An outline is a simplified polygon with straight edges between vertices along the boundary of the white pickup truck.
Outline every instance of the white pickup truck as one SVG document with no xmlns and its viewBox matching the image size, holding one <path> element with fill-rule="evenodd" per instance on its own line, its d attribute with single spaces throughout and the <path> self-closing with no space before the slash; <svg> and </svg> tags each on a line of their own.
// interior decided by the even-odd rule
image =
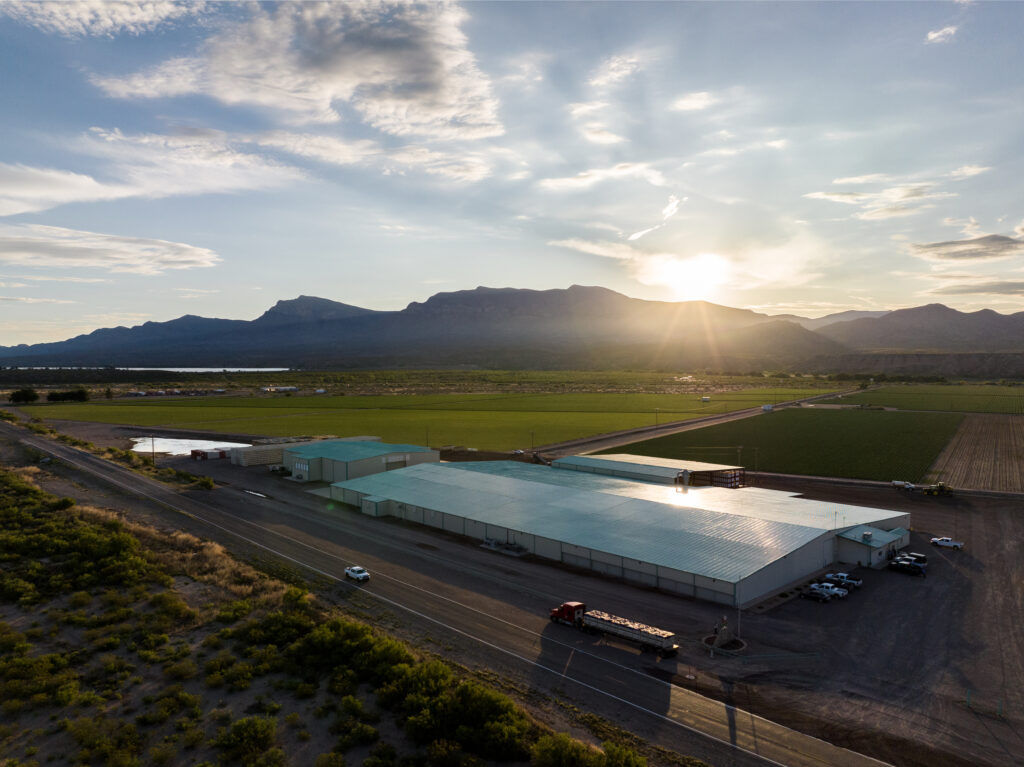
<svg viewBox="0 0 1024 767">
<path fill-rule="evenodd" d="M 958 550 L 962 550 L 964 546 L 964 543 L 960 541 L 955 541 L 948 537 L 935 537 L 931 538 L 931 544 L 940 547 L 957 549 Z"/>
<path fill-rule="evenodd" d="M 844 598 L 849 594 L 847 589 L 840 588 L 830 583 L 812 583 L 809 588 L 810 590 L 825 594 L 834 598 Z"/>
</svg>

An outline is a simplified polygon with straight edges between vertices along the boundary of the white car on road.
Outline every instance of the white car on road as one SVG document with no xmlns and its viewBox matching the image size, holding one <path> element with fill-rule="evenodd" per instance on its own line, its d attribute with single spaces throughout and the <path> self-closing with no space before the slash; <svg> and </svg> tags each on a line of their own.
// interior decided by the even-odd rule
<svg viewBox="0 0 1024 767">
<path fill-rule="evenodd" d="M 948 536 L 946 537 L 935 537 L 931 538 L 931 544 L 936 546 L 961 550 L 965 547 L 963 542 L 953 540 Z"/>
<path fill-rule="evenodd" d="M 346 577 L 359 581 L 367 581 L 371 578 L 369 572 L 364 568 L 360 566 L 345 567 L 345 573 Z"/>
</svg>

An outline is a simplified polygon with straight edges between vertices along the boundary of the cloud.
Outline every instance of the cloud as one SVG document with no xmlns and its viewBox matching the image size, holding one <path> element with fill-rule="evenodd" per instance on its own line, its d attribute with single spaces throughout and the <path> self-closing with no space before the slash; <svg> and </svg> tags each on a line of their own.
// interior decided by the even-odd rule
<svg viewBox="0 0 1024 767">
<path fill-rule="evenodd" d="M 347 142 L 336 137 L 314 134 L 305 134 L 282 131 L 277 131 L 251 137 L 247 140 L 263 147 L 279 149 L 295 155 L 337 165 L 348 165 L 361 163 L 380 154 L 382 150 L 377 142 L 366 140 Z"/>
<path fill-rule="evenodd" d="M 582 102 L 570 103 L 568 107 L 571 117 L 575 119 L 581 117 L 591 114 L 596 111 L 601 110 L 609 106 L 607 102 L 599 101 L 593 101 L 591 102 Z"/>
<path fill-rule="evenodd" d="M 181 243 L 160 240 L 112 235 L 41 225 L 18 225 L 14 226 L 0 226 L 0 263 L 46 268 L 99 268 L 111 271 L 154 275 L 173 270 L 211 267 L 220 262 L 220 258 L 214 251 Z"/>
<path fill-rule="evenodd" d="M 0 4 L 0 13 L 48 33 L 68 37 L 101 36 L 111 37 L 121 32 L 136 35 L 151 31 L 166 22 L 206 12 L 206 3 L 202 0 L 56 0 L 6 0 Z"/>
<path fill-rule="evenodd" d="M 949 226 L 958 226 L 962 227 L 961 232 L 970 237 L 976 237 L 982 234 L 979 222 L 972 216 L 967 219 L 959 219 L 947 217 L 942 220 L 943 224 Z"/>
<path fill-rule="evenodd" d="M 668 221 L 677 213 L 681 203 L 685 202 L 688 198 L 680 199 L 674 195 L 670 195 L 668 202 L 661 212 L 662 216 L 662 223 L 654 226 L 634 233 L 628 236 L 627 240 L 632 242 L 640 239 L 646 235 L 665 226 Z"/>
<path fill-rule="evenodd" d="M 914 182 L 901 184 L 874 191 L 836 192 L 816 192 L 804 194 L 804 198 L 824 200 L 858 206 L 862 208 L 861 212 L 855 213 L 854 217 L 863 220 L 881 220 L 914 215 L 932 206 L 927 201 L 957 196 L 951 193 L 937 191 L 934 182 Z M 871 183 L 868 177 L 856 177 L 855 183 Z M 888 178 L 879 174 L 880 179 Z"/>
<path fill-rule="evenodd" d="M 634 56 L 612 56 L 601 64 L 589 81 L 590 85 L 599 88 L 604 88 L 616 85 L 627 79 L 640 70 L 640 61 Z"/>
<path fill-rule="evenodd" d="M 62 282 L 88 284 L 101 283 L 109 282 L 109 280 L 104 278 L 89 278 L 66 276 L 30 276 L 22 275 L 17 278 L 32 281 Z"/>
<path fill-rule="evenodd" d="M 21 288 L 28 287 L 27 283 L 9 282 L 0 282 L 0 288 L 5 288 L 9 289 L 14 288 Z"/>
<path fill-rule="evenodd" d="M 991 170 L 990 167 L 971 165 L 966 165 L 952 171 L 949 175 L 954 178 L 959 179 L 972 177 Z"/>
<path fill-rule="evenodd" d="M 951 285 L 929 291 L 931 294 L 952 295 L 985 294 L 990 295 L 1024 295 L 1024 281 L 991 281 L 982 283 Z"/>
<path fill-rule="evenodd" d="M 913 255 L 930 260 L 945 261 L 991 260 L 1007 258 L 1024 254 L 1024 240 L 1000 235 L 986 235 L 966 240 L 911 244 L 911 251 Z"/>
<path fill-rule="evenodd" d="M 588 124 L 583 127 L 582 132 L 585 138 L 593 143 L 604 144 L 612 144 L 624 142 L 625 138 L 610 131 L 602 124 L 594 122 Z"/>
<path fill-rule="evenodd" d="M 181 294 L 176 297 L 183 299 L 195 299 L 204 298 L 222 292 L 218 289 L 180 288 L 175 288 L 174 291 Z"/>
<path fill-rule="evenodd" d="M 468 14 L 458 6 L 447 4 L 309 2 L 280 4 L 271 8 L 251 3 L 252 17 L 208 39 L 199 56 L 173 59 L 150 70 L 123 77 L 95 76 L 92 81 L 109 95 L 120 98 L 153 98 L 198 93 L 230 105 L 249 105 L 279 111 L 293 124 L 332 123 L 340 120 L 335 103 L 349 104 L 369 125 L 391 135 L 417 135 L 443 139 L 480 139 L 504 134 L 489 79 L 480 72 L 460 26 Z"/>
<path fill-rule="evenodd" d="M 670 109 L 674 111 L 699 111 L 704 110 L 718 103 L 720 99 L 709 92 L 704 91 L 690 93 L 677 99 L 671 104 Z"/>
<path fill-rule="evenodd" d="M 758 151 L 767 149 L 778 150 L 785 149 L 788 145 L 787 139 L 773 139 L 775 140 L 751 142 L 745 145 L 715 148 L 701 152 L 701 156 L 710 157 L 729 157 L 753 151 Z"/>
<path fill-rule="evenodd" d="M 410 167 L 417 168 L 429 174 L 442 176 L 456 181 L 473 182 L 481 180 L 491 175 L 492 169 L 490 163 L 478 155 L 464 153 L 450 154 L 436 151 L 420 146 L 406 146 L 391 152 L 387 157 L 391 162 Z"/>
<path fill-rule="evenodd" d="M 75 302 L 68 300 L 55 299 L 51 298 L 23 297 L 0 296 L 0 302 L 8 302 L 30 304 L 70 304 Z"/>
<path fill-rule="evenodd" d="M 106 201 L 136 197 L 155 199 L 171 196 L 230 192 L 278 187 L 300 180 L 305 176 L 300 170 L 276 163 L 258 155 L 239 151 L 231 146 L 226 137 L 216 133 L 199 133 L 168 136 L 149 134 L 128 137 L 117 130 L 110 131 L 94 128 L 73 146 L 86 154 L 103 159 L 111 180 L 103 181 L 86 174 L 48 168 L 0 164 L 0 217 L 39 211 L 70 203 Z"/>
<path fill-rule="evenodd" d="M 925 42 L 930 44 L 933 43 L 942 43 L 950 41 L 958 30 L 958 26 L 948 26 L 938 30 L 928 31 Z"/>
<path fill-rule="evenodd" d="M 655 186 L 664 186 L 667 182 L 662 174 L 645 163 L 620 163 L 610 168 L 585 170 L 571 177 L 545 179 L 540 181 L 540 187 L 556 191 L 589 188 L 603 181 L 613 179 L 639 178 Z"/>
<path fill-rule="evenodd" d="M 833 180 L 832 183 L 836 185 L 853 185 L 864 184 L 885 183 L 889 182 L 893 179 L 885 174 L 868 174 L 860 176 L 839 178 Z"/>
<path fill-rule="evenodd" d="M 44 210 L 61 204 L 86 201 L 110 200 L 133 196 L 134 192 L 130 185 L 101 183 L 89 175 L 54 169 L 0 163 L 0 217 Z"/>
</svg>

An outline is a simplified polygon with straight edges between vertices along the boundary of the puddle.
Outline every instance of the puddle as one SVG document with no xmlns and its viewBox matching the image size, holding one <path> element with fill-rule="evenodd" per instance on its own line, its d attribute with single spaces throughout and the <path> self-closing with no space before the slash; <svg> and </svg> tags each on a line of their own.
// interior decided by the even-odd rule
<svg viewBox="0 0 1024 767">
<path fill-rule="evenodd" d="M 142 454 L 158 453 L 173 455 L 190 455 L 192 450 L 197 449 L 211 450 L 220 448 L 243 447 L 249 447 L 249 443 L 238 443 L 223 441 L 216 441 L 189 439 L 176 439 L 157 437 L 142 437 L 140 438 L 132 438 L 133 446 L 132 451 Z"/>
</svg>

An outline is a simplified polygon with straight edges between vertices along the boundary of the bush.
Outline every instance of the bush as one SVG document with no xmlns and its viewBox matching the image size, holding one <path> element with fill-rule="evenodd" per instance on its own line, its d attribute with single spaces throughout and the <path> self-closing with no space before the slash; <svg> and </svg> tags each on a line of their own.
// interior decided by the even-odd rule
<svg viewBox="0 0 1024 767">
<path fill-rule="evenodd" d="M 582 743 L 563 733 L 541 737 L 532 747 L 530 763 L 534 767 L 602 767 L 603 758 L 601 754 Z"/>
<path fill-rule="evenodd" d="M 276 724 L 274 720 L 262 717 L 249 717 L 235 721 L 228 727 L 221 730 L 214 744 L 226 758 L 245 762 L 247 763 L 255 759 L 272 747 L 276 738 Z"/>
<path fill-rule="evenodd" d="M 38 401 L 40 395 L 34 389 L 28 388 L 23 388 L 12 392 L 9 396 L 9 402 L 13 404 L 24 404 Z"/>
</svg>

